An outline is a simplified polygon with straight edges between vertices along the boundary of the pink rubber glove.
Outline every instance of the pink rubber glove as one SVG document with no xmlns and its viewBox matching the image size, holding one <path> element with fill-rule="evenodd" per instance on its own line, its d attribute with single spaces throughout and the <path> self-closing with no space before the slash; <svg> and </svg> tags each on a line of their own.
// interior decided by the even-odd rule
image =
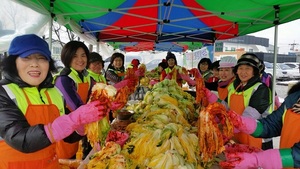
<svg viewBox="0 0 300 169">
<path fill-rule="evenodd" d="M 172 71 L 170 74 L 169 72 L 165 78 L 166 79 L 167 79 L 171 80 L 173 75 Z"/>
<path fill-rule="evenodd" d="M 114 101 L 114 102 L 111 103 L 111 105 L 110 109 L 113 110 L 113 111 L 122 109 L 126 104 L 127 103 L 123 103 Z"/>
<path fill-rule="evenodd" d="M 144 73 L 141 69 L 137 69 L 135 72 L 135 76 L 140 77 L 144 76 Z"/>
<path fill-rule="evenodd" d="M 218 98 L 215 94 L 208 89 L 206 88 L 204 88 L 204 91 L 209 102 L 209 103 L 213 103 L 217 102 Z"/>
<path fill-rule="evenodd" d="M 130 79 L 125 79 L 127 80 L 123 80 L 113 85 L 113 86 L 118 90 L 126 86 L 130 86 L 134 85 L 134 83 L 133 85 L 134 81 Z"/>
<path fill-rule="evenodd" d="M 43 126 L 48 137 L 51 142 L 59 141 L 65 138 L 75 131 L 76 129 L 80 130 L 83 125 L 89 123 L 97 121 L 105 117 L 109 110 L 106 105 L 101 105 L 100 101 L 96 101 L 92 102 L 85 105 L 80 106 L 79 108 L 67 115 L 63 115 L 54 120 L 53 122 Z"/>
<path fill-rule="evenodd" d="M 281 103 L 277 94 L 275 97 L 275 105 L 278 109 L 281 105 Z"/>
<path fill-rule="evenodd" d="M 156 80 L 152 80 L 154 79 L 150 80 L 149 84 L 153 86 L 154 85 L 160 81 Z"/>
<path fill-rule="evenodd" d="M 195 86 L 196 84 L 196 82 L 189 77 L 189 75 L 184 74 L 180 74 L 181 79 L 185 80 L 190 86 Z"/>
<path fill-rule="evenodd" d="M 282 168 L 282 162 L 280 154 L 278 149 L 270 149 L 265 151 L 259 152 L 247 153 L 239 152 L 225 153 L 226 158 L 226 162 L 220 162 L 220 165 L 224 168 L 247 169 L 245 168 L 252 169 L 262 168 L 265 169 L 277 169 Z"/>
<path fill-rule="evenodd" d="M 228 112 L 229 118 L 230 118 L 235 128 L 239 130 L 241 132 L 243 132 L 247 134 L 252 134 L 256 130 L 257 124 L 256 120 L 250 117 L 245 117 L 238 114 L 231 110 L 229 111 Z"/>
</svg>

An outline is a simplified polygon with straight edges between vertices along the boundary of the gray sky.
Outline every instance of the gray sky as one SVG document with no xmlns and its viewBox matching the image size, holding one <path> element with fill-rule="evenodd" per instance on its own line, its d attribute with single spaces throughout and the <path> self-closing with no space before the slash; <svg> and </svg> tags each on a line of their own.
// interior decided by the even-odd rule
<svg viewBox="0 0 300 169">
<path fill-rule="evenodd" d="M 300 19 L 294 21 L 292 21 L 278 26 L 278 41 L 279 53 L 282 54 L 287 54 L 292 46 L 289 44 L 294 44 L 292 43 L 298 44 L 294 46 L 299 52 L 300 50 Z M 273 27 L 262 31 L 251 34 L 249 34 L 258 37 L 264 37 L 269 39 L 269 43 L 272 44 L 274 44 L 274 36 L 275 28 Z"/>
</svg>

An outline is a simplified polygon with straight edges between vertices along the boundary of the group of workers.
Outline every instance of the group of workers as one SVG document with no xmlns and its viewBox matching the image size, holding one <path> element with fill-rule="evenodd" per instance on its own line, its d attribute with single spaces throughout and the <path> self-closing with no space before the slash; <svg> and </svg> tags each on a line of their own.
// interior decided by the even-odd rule
<svg viewBox="0 0 300 169">
<path fill-rule="evenodd" d="M 117 88 L 121 88 L 132 82 L 124 79 L 126 71 L 124 65 L 124 55 L 120 53 L 114 53 L 104 76 L 103 71 L 104 62 L 98 53 L 90 52 L 84 43 L 77 41 L 71 41 L 64 45 L 61 54 L 61 60 L 66 67 L 53 77 L 54 64 L 48 44 L 34 33 L 17 37 L 12 40 L 8 51 L 9 55 L 1 64 L 3 78 L 0 82 L 0 151 L 0 168 L 18 169 L 27 168 L 58 168 L 58 158 L 72 158 L 76 153 L 78 146 L 78 141 L 84 139 L 84 125 L 101 119 L 107 116 L 111 108 L 97 100 L 87 104 L 93 83 L 100 82 L 113 85 Z M 229 56 L 221 58 L 221 60 L 214 64 L 207 58 L 200 60 L 198 65 L 199 73 L 207 82 L 205 91 L 209 102 L 221 102 L 227 106 L 229 114 L 236 128 L 234 138 L 237 142 L 264 149 L 260 152 L 246 153 L 240 152 L 232 154 L 225 151 L 226 158 L 225 165 L 234 168 L 269 168 L 300 167 L 300 147 L 298 135 L 298 121 L 300 109 L 300 96 L 299 83 L 292 88 L 282 104 L 277 107 L 275 111 L 270 108 L 272 101 L 270 91 L 266 81 L 262 80 L 263 64 L 254 53 L 245 53 L 239 59 Z M 160 80 L 175 79 L 180 86 L 185 82 L 192 86 L 196 84 L 195 80 L 191 78 L 185 69 L 177 64 L 176 56 L 169 52 L 164 60 L 158 65 L 160 73 Z M 281 136 L 279 149 L 273 149 L 272 137 Z M 132 64 L 134 70 L 139 63 L 136 59 Z M 207 86 L 215 85 L 216 94 Z M 141 72 L 136 69 L 135 76 L 141 76 Z"/>
</svg>

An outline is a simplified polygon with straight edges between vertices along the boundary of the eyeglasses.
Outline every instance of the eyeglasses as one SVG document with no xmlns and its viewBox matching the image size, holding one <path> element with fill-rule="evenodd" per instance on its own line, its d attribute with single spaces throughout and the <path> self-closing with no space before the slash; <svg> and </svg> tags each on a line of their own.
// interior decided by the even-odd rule
<svg viewBox="0 0 300 169">
<path fill-rule="evenodd" d="M 208 63 L 204 62 L 202 63 L 199 64 L 201 65 L 208 65 Z"/>
</svg>

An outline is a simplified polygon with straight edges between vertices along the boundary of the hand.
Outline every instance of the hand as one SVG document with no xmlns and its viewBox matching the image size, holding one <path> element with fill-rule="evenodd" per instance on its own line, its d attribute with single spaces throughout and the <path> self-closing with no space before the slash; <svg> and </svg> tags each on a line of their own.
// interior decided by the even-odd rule
<svg viewBox="0 0 300 169">
<path fill-rule="evenodd" d="M 72 120 L 78 125 L 81 125 L 97 121 L 101 120 L 103 117 L 107 117 L 106 116 L 109 111 L 107 107 L 107 105 L 103 105 L 99 100 L 97 100 L 81 106 L 77 109 L 71 113 L 69 115 Z"/>
<path fill-rule="evenodd" d="M 251 168 L 266 168 L 264 169 L 273 168 L 282 168 L 282 164 L 280 154 L 278 149 L 269 149 L 271 150 L 265 150 L 267 151 L 249 153 L 239 152 L 225 153 L 226 161 L 224 162 L 220 162 L 220 166 L 223 168 L 234 168 L 238 169 Z"/>
<path fill-rule="evenodd" d="M 114 87 L 118 90 L 127 86 L 135 86 L 136 84 L 136 82 L 132 79 L 126 79 L 124 80 L 123 80 L 115 84 L 114 83 Z"/>
<path fill-rule="evenodd" d="M 197 68 L 193 68 L 189 70 L 190 74 L 191 74 L 196 78 L 202 78 L 202 76 L 200 72 Z"/>
<path fill-rule="evenodd" d="M 46 125 L 44 125 L 44 129 L 46 133 L 46 134 L 51 142 L 59 141 L 65 138 L 78 129 L 82 129 L 82 125 L 100 120 L 105 117 L 108 112 L 110 111 L 107 106 L 108 105 L 104 105 L 98 100 L 81 106 L 79 108 L 72 112 L 68 115 L 64 115 L 59 117 L 53 121 L 53 122 Z"/>
<path fill-rule="evenodd" d="M 292 109 L 294 113 L 300 113 L 300 99 L 298 99 L 298 101 L 293 105 Z"/>
<path fill-rule="evenodd" d="M 154 79 L 150 80 L 149 84 L 153 86 L 154 85 L 160 81 L 156 80 L 152 80 Z"/>
<path fill-rule="evenodd" d="M 127 103 L 123 103 L 114 101 L 111 103 L 110 109 L 113 110 L 113 111 L 122 109 L 125 105 Z"/>
<path fill-rule="evenodd" d="M 137 69 L 135 72 L 135 76 L 140 77 L 144 76 L 144 73 L 141 69 Z"/>
<path fill-rule="evenodd" d="M 195 86 L 196 84 L 197 83 L 188 76 L 190 75 L 184 74 L 180 74 L 181 79 L 185 80 L 190 86 Z"/>
<path fill-rule="evenodd" d="M 209 103 L 213 103 L 217 102 L 218 98 L 215 94 L 208 89 L 207 88 L 203 88 L 204 91 Z"/>
<path fill-rule="evenodd" d="M 165 78 L 166 79 L 170 79 L 171 81 L 173 74 L 171 71 L 170 74 L 169 72 Z"/>
<path fill-rule="evenodd" d="M 246 133 L 247 134 L 252 134 L 256 130 L 257 124 L 256 120 L 250 117 L 246 117 L 242 116 L 231 110 L 230 110 L 226 113 L 228 113 L 229 117 L 233 124 L 235 128 L 242 132 Z"/>
</svg>

